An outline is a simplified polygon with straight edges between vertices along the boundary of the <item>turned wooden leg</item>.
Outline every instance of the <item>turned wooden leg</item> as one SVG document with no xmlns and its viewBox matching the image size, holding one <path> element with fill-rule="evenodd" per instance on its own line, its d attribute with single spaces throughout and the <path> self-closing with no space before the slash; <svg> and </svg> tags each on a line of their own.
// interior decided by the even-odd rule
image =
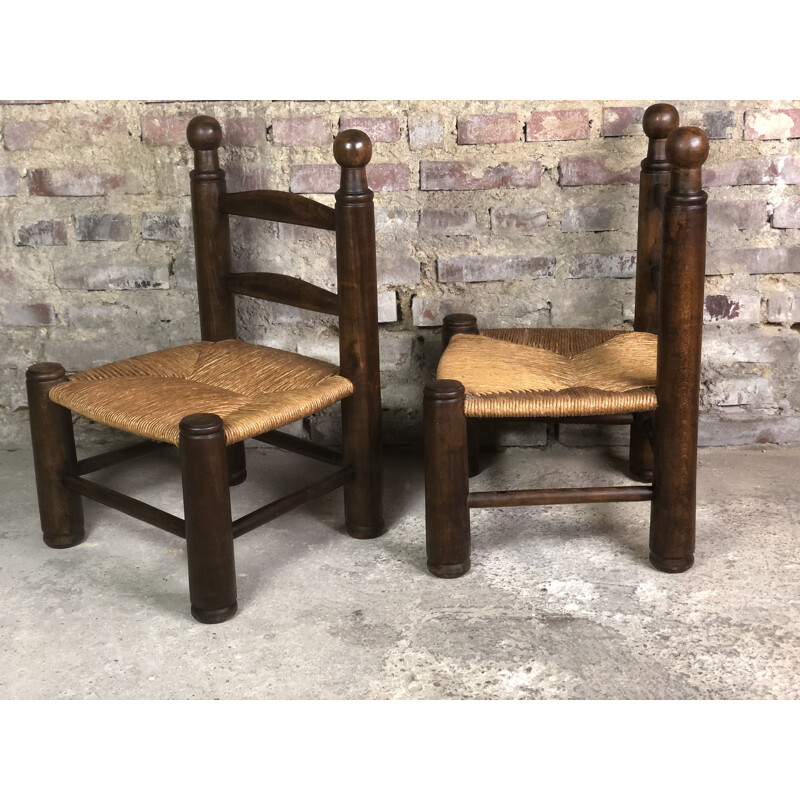
<svg viewBox="0 0 800 800">
<path fill-rule="evenodd" d="M 227 447 L 228 474 L 229 476 L 229 486 L 233 486 L 238 485 L 244 482 L 247 476 L 245 449 L 244 442 L 238 442 Z"/>
<path fill-rule="evenodd" d="M 465 334 L 478 335 L 479 331 L 477 323 L 477 318 L 473 315 L 465 313 L 454 313 L 446 315 L 443 319 L 442 332 L 442 351 L 444 351 L 453 335 L 460 334 Z"/>
<path fill-rule="evenodd" d="M 430 573 L 441 578 L 457 578 L 469 571 L 471 550 L 469 509 L 467 505 L 468 485 L 468 451 L 466 418 L 464 414 L 464 387 L 459 381 L 437 380 L 426 385 L 424 392 L 425 487 L 427 563 Z"/>
<path fill-rule="evenodd" d="M 50 390 L 56 385 L 66 380 L 64 367 L 56 363 L 44 362 L 31 366 L 26 373 L 29 414 L 40 519 L 44 542 L 52 548 L 67 548 L 81 543 L 85 537 L 82 498 L 62 485 L 62 476 L 76 474 L 77 459 L 70 410 L 49 400 Z"/>
<path fill-rule="evenodd" d="M 212 414 L 192 414 L 180 421 L 180 447 L 191 607 L 193 618 L 204 623 L 220 623 L 232 617 L 237 611 L 237 597 L 227 459 L 223 422 L 219 416 Z"/>
<path fill-rule="evenodd" d="M 634 420 L 630 430 L 629 461 L 629 474 L 635 480 L 651 484 L 653 476 L 653 453 L 648 430 L 648 422 L 638 415 L 634 415 Z"/>
<path fill-rule="evenodd" d="M 706 194 L 702 190 L 701 167 L 709 151 L 708 138 L 700 128 L 687 127 L 674 130 L 667 139 L 666 153 L 672 167 L 670 189 L 665 195 L 662 241 L 661 285 L 659 301 L 658 368 L 656 391 L 658 406 L 655 417 L 653 445 L 654 467 L 650 536 L 650 562 L 659 570 L 672 573 L 686 571 L 694 562 L 696 511 L 696 477 L 706 243 Z"/>
</svg>

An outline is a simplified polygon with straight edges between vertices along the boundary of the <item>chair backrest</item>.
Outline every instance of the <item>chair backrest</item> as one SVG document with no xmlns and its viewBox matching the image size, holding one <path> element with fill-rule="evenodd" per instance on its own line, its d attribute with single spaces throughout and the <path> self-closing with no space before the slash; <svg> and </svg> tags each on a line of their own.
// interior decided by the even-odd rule
<svg viewBox="0 0 800 800">
<path fill-rule="evenodd" d="M 379 393 L 379 365 L 376 262 L 373 193 L 368 187 L 365 168 L 371 159 L 372 145 L 368 136 L 359 130 L 345 130 L 337 136 L 332 150 L 342 172 L 334 209 L 297 193 L 264 190 L 230 193 L 226 191 L 225 174 L 219 165 L 218 149 L 223 139 L 219 122 L 208 116 L 196 116 L 188 125 L 187 138 L 194 151 L 194 169 L 190 175 L 201 336 L 205 342 L 236 338 L 234 295 L 238 293 L 339 317 L 340 373 L 354 384 L 356 394 L 365 389 Z M 336 239 L 337 293 L 332 292 L 295 277 L 267 272 L 232 273 L 229 215 L 237 215 L 333 231 Z"/>
</svg>

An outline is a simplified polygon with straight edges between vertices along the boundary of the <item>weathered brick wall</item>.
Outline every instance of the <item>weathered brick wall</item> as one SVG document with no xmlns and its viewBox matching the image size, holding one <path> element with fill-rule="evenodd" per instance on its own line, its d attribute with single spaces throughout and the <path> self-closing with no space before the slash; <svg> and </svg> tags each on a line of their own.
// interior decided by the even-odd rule
<svg viewBox="0 0 800 800">
<path fill-rule="evenodd" d="M 339 128 L 360 127 L 376 143 L 368 177 L 376 192 L 383 384 L 387 437 L 391 442 L 419 435 L 421 385 L 433 374 L 439 350 L 437 327 L 448 310 L 472 310 L 484 326 L 629 326 L 633 318 L 637 169 L 646 147 L 639 120 L 648 102 L 152 102 L 9 103 L 0 105 L 1 325 L 0 441 L 13 446 L 27 441 L 23 370 L 33 361 L 55 360 L 74 370 L 198 338 L 188 193 L 191 153 L 185 141 L 186 122 L 198 112 L 218 116 L 224 127 L 223 161 L 231 189 L 270 188 L 309 193 L 330 204 L 338 180 L 330 145 Z M 677 102 L 683 123 L 703 125 L 713 140 L 706 175 L 710 203 L 701 441 L 708 444 L 800 440 L 800 384 L 797 379 L 800 315 L 800 102 Z M 251 220 L 234 222 L 236 267 L 282 270 L 333 288 L 335 275 L 330 234 Z M 242 335 L 251 340 L 336 360 L 336 339 L 331 320 L 306 312 L 245 299 L 238 304 Z M 336 438 L 337 415 L 323 414 L 311 420 L 305 432 L 322 440 Z M 543 442 L 544 428 L 513 426 L 504 435 L 503 442 Z M 566 443 L 590 442 L 593 432 L 570 427 L 559 434 Z M 104 437 L 98 426 L 81 426 L 82 439 Z"/>
</svg>

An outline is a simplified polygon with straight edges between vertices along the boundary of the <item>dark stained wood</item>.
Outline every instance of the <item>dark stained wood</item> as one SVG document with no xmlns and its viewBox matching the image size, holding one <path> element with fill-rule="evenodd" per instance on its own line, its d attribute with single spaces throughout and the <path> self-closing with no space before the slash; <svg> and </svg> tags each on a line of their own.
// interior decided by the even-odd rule
<svg viewBox="0 0 800 800">
<path fill-rule="evenodd" d="M 327 314 L 338 315 L 340 305 L 338 295 L 301 279 L 291 276 L 267 272 L 250 272 L 246 273 L 231 273 L 226 276 L 226 286 L 232 292 Z"/>
<path fill-rule="evenodd" d="M 336 194 L 336 243 L 339 307 L 340 373 L 354 384 L 354 394 L 341 401 L 345 465 L 352 465 L 355 471 L 354 480 L 345 486 L 345 512 L 347 533 L 356 538 L 372 538 L 383 533 L 383 472 L 382 449 L 380 374 L 378 336 L 376 259 L 373 193 L 368 187 L 365 168 L 371 157 L 372 147 L 369 137 L 361 131 L 350 130 L 341 132 L 334 142 L 334 157 L 342 168 L 340 187 Z"/>
<path fill-rule="evenodd" d="M 333 474 L 235 521 L 237 536 L 314 497 L 345 485 L 345 510 L 348 532 L 361 539 L 382 533 L 382 474 L 375 237 L 372 192 L 367 188 L 365 166 L 372 152 L 369 137 L 358 131 L 345 131 L 337 138 L 334 149 L 343 174 L 335 210 L 291 193 L 261 192 L 226 195 L 224 172 L 219 168 L 220 125 L 211 116 L 193 118 L 186 132 L 196 160 L 191 185 L 201 334 L 203 341 L 218 341 L 236 337 L 234 292 L 340 316 L 341 373 L 354 383 L 355 395 L 343 403 L 344 455 L 274 430 L 259 437 L 262 441 L 341 467 Z M 204 623 L 224 622 L 237 611 L 235 569 L 229 487 L 246 479 L 245 443 L 226 444 L 222 419 L 210 413 L 185 416 L 180 425 L 180 456 L 186 520 L 79 476 L 171 445 L 146 442 L 77 461 L 69 410 L 49 401 L 49 389 L 66 378 L 62 366 L 44 362 L 27 370 L 30 414 L 40 512 L 45 540 L 52 547 L 70 547 L 84 539 L 82 497 L 88 497 L 186 539 L 192 616 Z M 338 294 L 289 276 L 265 274 L 231 274 L 230 212 L 336 231 Z"/>
<path fill-rule="evenodd" d="M 341 466 L 343 462 L 343 457 L 341 453 L 306 440 L 291 435 L 281 431 L 272 431 L 253 437 L 253 438 L 283 450 L 297 453 L 334 465 Z"/>
<path fill-rule="evenodd" d="M 336 217 L 334 209 L 304 196 L 281 191 L 259 190 L 245 192 L 224 194 L 220 199 L 220 210 L 225 213 L 334 231 L 336 227 Z"/>
<path fill-rule="evenodd" d="M 592 487 L 474 492 L 468 493 L 468 508 L 527 506 L 561 504 L 577 504 L 634 501 L 649 501 L 652 497 L 652 489 L 648 486 L 627 486 L 623 487 Z"/>
<path fill-rule="evenodd" d="M 247 476 L 245 445 L 243 441 L 227 446 L 227 457 L 229 481 L 229 486 L 234 486 L 239 485 L 245 481 Z"/>
<path fill-rule="evenodd" d="M 437 380 L 425 385 L 423 398 L 425 461 L 426 546 L 428 570 L 439 578 L 457 578 L 469 571 L 471 560 L 470 522 L 467 501 L 469 490 L 468 479 L 467 429 L 464 411 L 464 386 L 457 381 Z"/>
<path fill-rule="evenodd" d="M 77 473 L 77 460 L 70 411 L 48 399 L 51 388 L 66 380 L 64 367 L 54 362 L 43 362 L 32 366 L 26 371 L 26 381 L 34 463 L 40 519 L 44 542 L 52 548 L 67 548 L 81 543 L 85 537 L 82 499 L 63 485 L 62 478 Z"/>
<path fill-rule="evenodd" d="M 83 459 L 77 462 L 76 475 L 82 475 L 89 474 L 128 460 L 141 457 L 174 446 L 166 442 L 146 441 Z"/>
<path fill-rule="evenodd" d="M 706 246 L 706 193 L 702 191 L 702 168 L 709 151 L 708 139 L 700 128 L 684 127 L 670 133 L 665 151 L 672 167 L 670 187 L 665 196 L 659 320 L 657 397 L 658 401 L 654 427 L 654 469 L 650 535 L 650 562 L 663 572 L 683 572 L 694 563 L 696 496 L 697 441 Z"/>
<path fill-rule="evenodd" d="M 658 334 L 658 296 L 660 276 L 662 223 L 664 198 L 670 179 L 670 167 L 665 151 L 667 136 L 679 126 L 679 115 L 674 106 L 667 104 L 655 104 L 646 110 L 643 119 L 643 129 L 648 138 L 648 154 L 641 164 L 637 242 L 637 265 L 636 269 L 634 330 Z M 648 436 L 640 421 L 636 420 L 632 423 L 629 458 L 629 474 L 635 479 L 647 482 L 652 481 L 653 455 Z"/>
<path fill-rule="evenodd" d="M 184 521 L 177 517 L 155 507 L 112 489 L 81 477 L 73 476 L 66 476 L 63 480 L 65 487 L 78 494 L 84 496 L 177 536 L 185 539 Z"/>
<path fill-rule="evenodd" d="M 195 414 L 185 417 L 180 424 L 180 447 L 191 608 L 193 617 L 202 623 L 220 623 L 233 616 L 237 609 L 237 599 L 232 524 L 224 428 L 221 417 L 213 414 Z"/>
<path fill-rule="evenodd" d="M 328 493 L 345 485 L 353 479 L 354 473 L 352 466 L 347 466 L 330 475 L 249 513 L 233 522 L 233 536 L 236 538 L 290 511 L 304 503 Z"/>
<path fill-rule="evenodd" d="M 207 116 L 198 116 L 190 122 L 187 131 L 187 138 L 194 151 L 195 168 L 190 174 L 196 269 L 200 315 L 201 338 L 205 341 L 217 341 L 236 338 L 236 326 L 234 297 L 225 284 L 225 278 L 231 267 L 231 249 L 228 216 L 219 210 L 220 197 L 225 194 L 225 172 L 219 168 L 218 150 L 222 137 L 221 128 L 217 120 Z"/>
<path fill-rule="evenodd" d="M 463 334 L 478 335 L 479 331 L 477 323 L 477 319 L 474 315 L 463 313 L 453 313 L 447 315 L 443 318 L 442 335 L 442 351 L 444 351 L 449 343 L 450 339 L 457 334 Z"/>
</svg>

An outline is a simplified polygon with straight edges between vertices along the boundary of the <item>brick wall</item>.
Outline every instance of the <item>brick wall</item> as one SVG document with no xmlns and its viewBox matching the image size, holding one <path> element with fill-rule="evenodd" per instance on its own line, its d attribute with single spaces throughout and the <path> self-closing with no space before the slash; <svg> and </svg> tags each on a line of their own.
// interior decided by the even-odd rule
<svg viewBox="0 0 800 800">
<path fill-rule="evenodd" d="M 0 244 L 0 441 L 14 447 L 28 441 L 23 371 L 33 361 L 55 360 L 74 370 L 198 338 L 188 193 L 191 152 L 184 140 L 186 123 L 196 113 L 210 113 L 222 121 L 225 145 L 221 154 L 231 189 L 268 188 L 310 193 L 329 204 L 338 181 L 330 146 L 339 128 L 360 127 L 376 142 L 368 179 L 376 191 L 383 386 L 388 441 L 419 436 L 421 385 L 432 375 L 439 352 L 438 325 L 449 310 L 472 310 L 484 326 L 630 326 L 633 316 L 638 164 L 646 150 L 639 120 L 648 102 L 29 102 L 0 104 L 0 213 L 3 217 Z M 685 124 L 703 125 L 712 139 L 706 178 L 709 194 L 709 239 L 701 442 L 709 444 L 800 440 L 800 383 L 796 380 L 800 341 L 800 102 L 674 102 Z M 234 222 L 236 268 L 268 267 L 333 287 L 335 276 L 330 234 L 251 220 Z M 238 306 L 241 334 L 253 341 L 336 360 L 336 337 L 330 320 L 305 311 L 243 299 Z M 324 442 L 337 438 L 337 415 L 321 414 L 305 425 L 306 434 Z M 545 431 L 531 425 L 508 427 L 500 442 L 541 443 Z M 562 432 L 564 442 L 579 444 L 594 439 L 592 429 Z M 105 438 L 98 425 L 82 425 L 82 440 Z"/>
</svg>

